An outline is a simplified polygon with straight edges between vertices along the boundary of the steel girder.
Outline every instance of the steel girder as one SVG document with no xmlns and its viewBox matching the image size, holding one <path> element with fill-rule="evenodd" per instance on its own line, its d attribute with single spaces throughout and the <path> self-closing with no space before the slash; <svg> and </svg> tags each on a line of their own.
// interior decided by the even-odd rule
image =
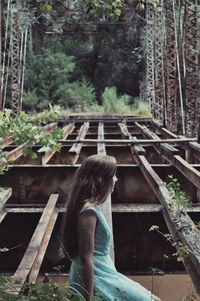
<svg viewBox="0 0 200 301">
<path fill-rule="evenodd" d="M 12 106 L 13 116 L 17 116 L 20 111 L 21 107 L 20 100 L 20 88 L 21 74 L 20 65 L 21 67 L 20 60 L 20 39 L 19 18 L 19 9 L 18 4 L 12 4 L 11 9 L 11 16 L 12 14 L 11 21 L 11 88 Z"/>
<path fill-rule="evenodd" d="M 165 90 L 164 69 L 164 33 L 165 35 L 164 26 L 164 4 L 163 0 L 159 0 L 157 3 L 157 10 L 155 14 L 155 44 L 154 48 L 155 52 L 154 56 L 155 58 L 155 103 L 154 118 L 160 122 L 162 124 L 164 124 L 165 114 Z"/>
<path fill-rule="evenodd" d="M 148 4 L 147 6 L 147 11 L 146 15 L 147 21 L 147 69 L 146 75 L 147 79 L 147 97 L 152 115 L 153 115 L 154 118 L 155 108 L 155 82 L 154 63 L 154 49 L 155 29 L 155 16 L 154 12 L 152 12 Z"/>
<path fill-rule="evenodd" d="M 185 60 L 185 116 L 186 132 L 186 136 L 190 137 L 194 137 L 197 133 L 197 114 L 198 110 L 197 105 L 198 76 L 199 68 L 198 48 L 197 25 L 197 6 L 200 2 L 197 0 L 185 0 L 185 22 L 184 39 L 185 39 L 184 43 L 185 49 L 184 48 Z"/>
<path fill-rule="evenodd" d="M 166 123 L 167 128 L 173 132 L 177 132 L 178 101 L 178 97 L 177 90 L 178 86 L 177 73 L 177 60 L 178 56 L 177 51 L 178 46 L 177 43 L 176 20 L 175 13 L 175 0 L 166 0 L 165 3 L 165 16 L 166 38 L 166 51 L 165 70 L 166 72 L 165 76 L 166 80 L 166 110 L 167 114 Z"/>
</svg>

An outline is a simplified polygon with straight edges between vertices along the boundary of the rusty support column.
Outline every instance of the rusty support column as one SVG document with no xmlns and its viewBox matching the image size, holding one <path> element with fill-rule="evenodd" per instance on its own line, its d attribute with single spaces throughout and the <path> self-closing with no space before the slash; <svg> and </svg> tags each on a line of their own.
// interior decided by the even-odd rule
<svg viewBox="0 0 200 301">
<path fill-rule="evenodd" d="M 159 0 L 157 3 L 157 10 L 155 14 L 155 55 L 154 53 L 155 59 L 155 103 L 154 118 L 160 122 L 162 124 L 164 124 L 165 112 L 165 91 L 164 70 L 164 64 L 163 60 L 164 56 L 164 5 L 163 0 Z"/>
<path fill-rule="evenodd" d="M 177 66 L 178 68 L 177 59 L 178 55 L 177 54 L 178 49 L 177 40 L 176 24 L 175 11 L 175 0 L 164 1 L 165 7 L 165 18 L 166 40 L 166 57 L 165 61 L 166 81 L 166 105 L 167 117 L 166 124 L 167 128 L 173 132 L 177 132 L 177 125 L 178 103 L 178 99 L 177 90 L 178 86 L 177 75 Z"/>
<path fill-rule="evenodd" d="M 149 104 L 150 109 L 153 116 L 154 118 L 155 114 L 155 82 L 154 63 L 154 49 L 155 29 L 155 14 L 150 8 L 150 7 L 147 0 L 147 16 L 146 14 L 147 22 L 147 54 L 146 52 L 147 60 L 147 75 L 146 73 L 147 80 L 146 78 L 147 86 L 147 97 Z"/>
<path fill-rule="evenodd" d="M 185 49 L 184 48 L 185 58 L 185 72 L 186 70 L 185 79 L 185 109 L 186 137 L 194 137 L 197 133 L 197 114 L 198 110 L 197 103 L 198 76 L 199 68 L 198 48 L 197 29 L 197 6 L 200 2 L 197 0 L 185 0 L 185 22 L 184 39 L 185 39 L 184 43 Z"/>
</svg>

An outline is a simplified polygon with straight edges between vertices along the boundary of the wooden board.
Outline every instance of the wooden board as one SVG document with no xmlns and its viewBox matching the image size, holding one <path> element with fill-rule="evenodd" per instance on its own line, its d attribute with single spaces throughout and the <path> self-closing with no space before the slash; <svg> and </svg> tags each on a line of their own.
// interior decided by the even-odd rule
<svg viewBox="0 0 200 301">
<path fill-rule="evenodd" d="M 44 254 L 44 248 L 46 248 L 52 231 L 52 225 L 55 224 L 55 220 L 57 216 L 57 213 L 55 208 L 58 197 L 58 194 L 52 194 L 50 197 L 41 217 L 31 239 L 31 240 L 22 259 L 22 260 L 12 278 L 12 284 L 8 291 L 17 294 L 22 289 L 23 285 L 28 279 L 29 274 L 31 273 L 33 280 L 35 276 L 39 271 L 40 265 L 42 261 Z M 49 237 L 45 243 L 45 237 Z"/>
</svg>

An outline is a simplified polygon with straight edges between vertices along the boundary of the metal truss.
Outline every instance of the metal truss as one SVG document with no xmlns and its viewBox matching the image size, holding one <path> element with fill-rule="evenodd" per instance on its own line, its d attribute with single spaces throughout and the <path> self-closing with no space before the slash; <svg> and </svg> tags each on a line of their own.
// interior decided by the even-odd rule
<svg viewBox="0 0 200 301">
<path fill-rule="evenodd" d="M 167 114 L 166 123 L 167 128 L 175 133 L 177 131 L 178 101 L 177 88 L 178 90 L 177 71 L 177 66 L 178 68 L 177 59 L 178 58 L 177 49 L 178 46 L 177 43 L 176 20 L 175 15 L 175 4 L 176 0 L 168 0 L 164 1 L 165 5 L 165 18 L 166 38 L 166 42 L 165 46 L 166 50 L 165 69 L 166 73 L 165 72 L 166 84 L 166 110 Z"/>
<path fill-rule="evenodd" d="M 11 88 L 12 106 L 13 116 L 17 116 L 20 111 L 21 106 L 20 101 L 20 88 L 21 74 L 20 65 L 21 67 L 20 60 L 20 39 L 19 18 L 19 8 L 17 4 L 12 4 L 11 9 L 11 61 Z"/>
<path fill-rule="evenodd" d="M 163 0 L 158 0 L 157 5 L 157 10 L 155 16 L 155 48 L 154 46 L 155 51 L 154 55 L 155 69 L 155 95 L 154 118 L 156 119 L 162 124 L 164 124 L 165 113 L 165 89 L 164 68 L 164 33 L 165 35 L 164 26 L 164 4 Z"/>
<path fill-rule="evenodd" d="M 186 135 L 189 137 L 194 137 L 197 133 L 197 114 L 198 110 L 197 106 L 198 74 L 199 70 L 198 63 L 199 65 L 198 52 L 197 29 L 197 6 L 200 2 L 197 0 L 185 0 L 185 27 L 184 34 L 185 42 L 184 40 L 185 50 L 184 52 L 185 56 L 185 113 Z"/>
<path fill-rule="evenodd" d="M 147 80 L 147 98 L 149 102 L 150 109 L 153 116 L 154 118 L 155 112 L 155 82 L 154 63 L 154 53 L 155 25 L 155 16 L 154 12 L 152 12 L 147 2 L 147 13 L 146 15 L 147 21 L 147 68 L 146 74 Z"/>
</svg>

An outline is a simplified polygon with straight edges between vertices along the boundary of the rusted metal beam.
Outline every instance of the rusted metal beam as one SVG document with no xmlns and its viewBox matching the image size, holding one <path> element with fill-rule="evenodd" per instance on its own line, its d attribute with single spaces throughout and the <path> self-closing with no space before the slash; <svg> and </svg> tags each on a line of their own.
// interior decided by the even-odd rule
<svg viewBox="0 0 200 301">
<path fill-rule="evenodd" d="M 184 264 L 187 271 L 191 278 L 198 293 L 200 294 L 200 285 L 199 287 L 200 279 L 200 233 L 188 215 L 180 212 L 178 218 L 170 209 L 170 205 L 172 201 L 168 191 L 160 177 L 156 173 L 150 165 L 144 156 L 136 155 L 136 159 L 139 165 L 144 176 L 155 194 L 158 198 L 164 208 L 163 213 L 165 220 L 169 230 L 172 235 L 175 242 L 179 242 L 188 247 L 190 252 L 188 256 L 184 260 Z"/>
<path fill-rule="evenodd" d="M 58 196 L 57 194 L 52 194 L 50 197 L 41 217 L 33 235 L 29 244 L 28 248 L 27 248 L 22 260 L 14 274 L 11 279 L 11 284 L 8 290 L 14 294 L 18 294 L 21 290 L 25 282 L 29 280 L 29 274 L 33 283 L 35 281 L 38 273 L 51 235 L 57 216 L 58 212 L 55 208 L 57 202 Z"/>
</svg>

